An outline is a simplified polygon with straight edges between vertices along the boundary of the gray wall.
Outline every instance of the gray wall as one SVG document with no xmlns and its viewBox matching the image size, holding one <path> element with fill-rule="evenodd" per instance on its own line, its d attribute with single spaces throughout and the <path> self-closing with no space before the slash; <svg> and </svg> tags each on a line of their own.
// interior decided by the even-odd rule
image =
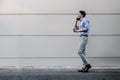
<svg viewBox="0 0 120 80">
<path fill-rule="evenodd" d="M 74 33 L 73 34 L 72 29 L 74 26 L 75 19 L 77 14 L 79 10 L 84 10 L 88 13 L 86 18 L 88 18 L 91 24 L 90 25 L 90 33 L 89 42 L 87 46 L 87 51 L 86 51 L 88 59 L 89 59 L 93 66 L 106 67 L 119 67 L 120 65 L 120 31 L 120 5 L 119 7 L 120 0 L 103 0 L 105 1 L 97 0 L 0 0 L 0 67 L 5 66 L 18 66 L 16 67 L 25 66 L 47 67 L 53 66 L 72 67 L 82 66 L 81 65 L 81 61 L 77 53 L 77 51 L 79 44 L 79 34 Z"/>
</svg>

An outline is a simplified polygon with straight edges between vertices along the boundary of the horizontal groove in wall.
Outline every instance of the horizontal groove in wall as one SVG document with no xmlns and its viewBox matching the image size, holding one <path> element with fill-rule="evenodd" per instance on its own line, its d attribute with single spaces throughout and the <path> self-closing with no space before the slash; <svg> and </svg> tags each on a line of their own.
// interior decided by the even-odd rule
<svg viewBox="0 0 120 80">
<path fill-rule="evenodd" d="M 115 66 L 117 65 L 113 66 L 114 65 L 110 66 L 97 66 L 95 65 L 93 66 L 94 68 L 103 69 L 101 68 L 106 69 L 120 69 L 120 66 Z"/>
<path fill-rule="evenodd" d="M 81 57 L 0 57 L 0 59 L 72 59 L 79 58 Z M 120 57 L 86 57 L 89 58 L 105 58 L 103 59 L 108 58 L 120 58 Z"/>
<path fill-rule="evenodd" d="M 22 12 L 24 13 L 0 13 L 0 15 L 77 15 L 77 13 L 26 13 Z M 87 13 L 87 15 L 120 15 L 120 13 Z"/>
<path fill-rule="evenodd" d="M 31 37 L 35 36 L 39 36 L 37 37 L 42 36 L 80 36 L 78 35 L 0 35 L 1 36 L 33 36 Z M 95 34 L 91 35 L 88 36 L 120 36 L 120 34 L 99 34 L 93 35 Z"/>
</svg>

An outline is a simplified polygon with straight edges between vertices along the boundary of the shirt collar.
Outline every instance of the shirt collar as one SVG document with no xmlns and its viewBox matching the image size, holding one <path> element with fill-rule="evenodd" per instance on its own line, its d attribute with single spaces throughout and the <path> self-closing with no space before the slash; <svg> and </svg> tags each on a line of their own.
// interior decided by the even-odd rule
<svg viewBox="0 0 120 80">
<path fill-rule="evenodd" d="M 81 22 L 84 18 L 81 18 L 80 21 Z"/>
</svg>

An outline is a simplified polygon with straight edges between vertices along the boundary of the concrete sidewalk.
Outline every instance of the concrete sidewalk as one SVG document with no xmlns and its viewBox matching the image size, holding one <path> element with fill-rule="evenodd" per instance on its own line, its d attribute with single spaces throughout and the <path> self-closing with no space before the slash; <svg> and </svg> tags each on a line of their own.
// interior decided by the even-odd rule
<svg viewBox="0 0 120 80">
<path fill-rule="evenodd" d="M 87 73 L 77 72 L 77 68 L 73 68 L 75 69 L 71 68 L 19 68 L 21 69 L 15 68 L 10 69 L 8 68 L 0 68 L 0 80 L 120 80 L 120 69 L 92 69 Z"/>
</svg>

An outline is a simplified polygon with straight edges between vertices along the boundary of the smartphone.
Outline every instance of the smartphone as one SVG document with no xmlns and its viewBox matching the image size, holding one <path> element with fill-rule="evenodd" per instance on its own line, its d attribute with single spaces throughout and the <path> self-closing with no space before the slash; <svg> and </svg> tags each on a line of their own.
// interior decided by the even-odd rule
<svg viewBox="0 0 120 80">
<path fill-rule="evenodd" d="M 80 20 L 80 18 L 76 18 L 76 20 Z"/>
</svg>

